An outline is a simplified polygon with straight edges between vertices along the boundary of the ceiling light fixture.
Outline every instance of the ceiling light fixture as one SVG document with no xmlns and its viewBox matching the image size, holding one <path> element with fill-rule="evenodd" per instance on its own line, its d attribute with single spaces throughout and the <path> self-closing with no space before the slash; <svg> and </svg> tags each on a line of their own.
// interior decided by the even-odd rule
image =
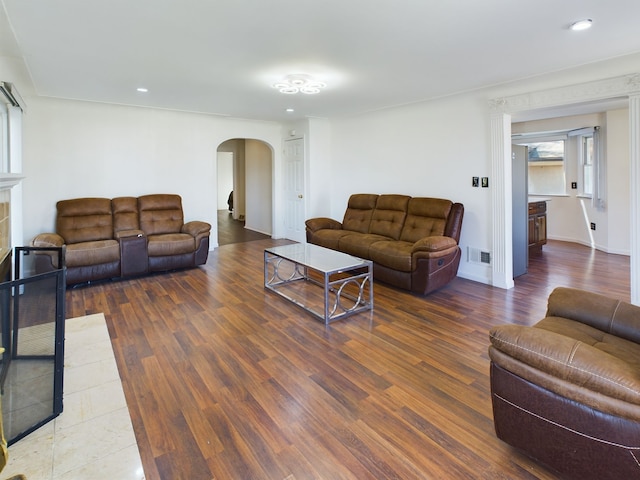
<svg viewBox="0 0 640 480">
<path fill-rule="evenodd" d="M 301 74 L 287 75 L 283 80 L 272 85 L 272 86 L 280 91 L 280 93 L 287 94 L 295 94 L 299 93 L 310 94 L 316 94 L 326 87 L 325 83 L 313 80 L 310 76 Z"/>
<path fill-rule="evenodd" d="M 137 91 L 143 93 L 147 93 L 148 91 L 148 89 L 143 87 L 139 87 L 138 89 L 137 87 Z"/>
<path fill-rule="evenodd" d="M 584 19 L 575 22 L 570 25 L 570 29 L 574 31 L 578 31 L 585 30 L 591 28 L 593 22 L 592 19 Z"/>
</svg>

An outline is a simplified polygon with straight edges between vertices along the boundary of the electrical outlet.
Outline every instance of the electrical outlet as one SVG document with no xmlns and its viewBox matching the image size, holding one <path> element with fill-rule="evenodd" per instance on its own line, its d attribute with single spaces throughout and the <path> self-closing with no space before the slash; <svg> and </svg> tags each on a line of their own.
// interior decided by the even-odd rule
<svg viewBox="0 0 640 480">
<path fill-rule="evenodd" d="M 596 228 L 596 224 L 593 222 L 591 222 L 590 225 L 591 230 L 594 230 L 595 232 Z"/>
<path fill-rule="evenodd" d="M 577 182 L 571 182 L 571 189 L 577 189 Z"/>
</svg>

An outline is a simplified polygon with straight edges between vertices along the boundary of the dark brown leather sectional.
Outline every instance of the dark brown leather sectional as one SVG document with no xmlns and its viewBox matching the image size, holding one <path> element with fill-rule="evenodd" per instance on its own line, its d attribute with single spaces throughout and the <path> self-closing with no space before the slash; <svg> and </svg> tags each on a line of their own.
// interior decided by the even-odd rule
<svg viewBox="0 0 640 480">
<path fill-rule="evenodd" d="M 64 247 L 67 272 L 67 285 L 120 277 L 127 277 L 149 273 L 197 266 L 207 262 L 211 224 L 200 221 L 184 222 L 181 196 L 173 194 L 154 194 L 137 197 L 99 198 L 82 198 L 57 201 L 56 233 L 43 233 L 36 236 L 32 242 L 35 247 Z M 54 268 L 55 257 L 45 254 L 37 255 L 36 264 L 37 274 Z"/>
<path fill-rule="evenodd" d="M 355 194 L 350 197 L 342 222 L 324 217 L 306 220 L 306 234 L 307 242 L 373 261 L 374 265 L 374 279 L 423 295 L 427 294 L 445 285 L 456 276 L 461 256 L 459 244 L 464 209 L 462 204 L 443 199 L 390 194 Z"/>
<path fill-rule="evenodd" d="M 532 327 L 516 325 L 501 325 L 490 330 L 491 388 L 495 429 L 498 437 L 562 474 L 562 478 L 581 479 L 623 479 L 640 478 L 640 307 L 601 295 L 560 286 L 551 293 L 545 318 Z"/>
</svg>

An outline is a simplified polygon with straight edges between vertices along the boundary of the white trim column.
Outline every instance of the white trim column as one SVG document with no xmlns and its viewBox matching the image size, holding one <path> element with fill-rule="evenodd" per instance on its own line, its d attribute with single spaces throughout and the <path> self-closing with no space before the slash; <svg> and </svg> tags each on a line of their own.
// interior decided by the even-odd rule
<svg viewBox="0 0 640 480">
<path fill-rule="evenodd" d="M 492 167 L 491 182 L 493 219 L 492 252 L 491 256 L 492 274 L 492 286 L 508 289 L 514 288 L 512 254 L 512 202 L 511 179 L 512 173 L 511 150 L 511 115 L 502 113 L 493 113 L 490 118 Z"/>
<path fill-rule="evenodd" d="M 634 94 L 629 96 L 629 120 L 630 156 L 630 232 L 631 236 L 630 241 L 630 291 L 631 303 L 640 305 L 640 94 Z"/>
</svg>

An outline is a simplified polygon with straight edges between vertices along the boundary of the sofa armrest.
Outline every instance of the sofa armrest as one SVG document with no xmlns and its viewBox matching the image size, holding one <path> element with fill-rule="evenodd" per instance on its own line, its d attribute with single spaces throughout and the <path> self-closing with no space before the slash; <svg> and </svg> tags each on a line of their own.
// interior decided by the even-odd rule
<svg viewBox="0 0 640 480">
<path fill-rule="evenodd" d="M 613 335 L 635 342 L 640 344 L 640 307 L 612 298 L 599 294 L 566 287 L 558 287 L 549 295 L 546 317 L 562 317 L 577 321 Z"/>
<path fill-rule="evenodd" d="M 324 229 L 342 230 L 342 223 L 330 218 L 326 217 L 318 217 L 306 220 L 305 223 L 307 230 L 313 232 Z"/>
<path fill-rule="evenodd" d="M 31 245 L 35 247 L 53 247 L 57 248 L 61 247 L 65 245 L 65 241 L 63 237 L 55 233 L 40 233 L 32 240 Z"/>
<path fill-rule="evenodd" d="M 46 249 L 50 248 L 53 250 L 48 250 L 36 251 L 36 273 L 42 273 L 52 271 L 61 267 L 59 260 L 61 260 L 64 265 L 64 258 L 66 254 L 66 247 L 64 238 L 56 233 L 42 233 L 37 235 L 31 242 L 31 246 Z M 62 256 L 54 249 L 61 248 L 63 249 Z"/>
<path fill-rule="evenodd" d="M 181 233 L 186 233 L 196 238 L 203 234 L 207 234 L 211 231 L 211 226 L 209 223 L 201 221 L 190 221 L 183 225 L 181 229 Z"/>
<path fill-rule="evenodd" d="M 430 256 L 446 255 L 450 253 L 458 247 L 457 242 L 453 238 L 446 236 L 430 236 L 421 239 L 414 243 L 412 250 L 412 254 L 421 253 L 427 254 Z"/>
<path fill-rule="evenodd" d="M 640 376 L 635 365 L 574 338 L 540 328 L 517 325 L 502 325 L 490 329 L 491 346 L 489 351 L 491 359 L 499 364 L 504 363 L 503 356 L 497 354 L 494 350 L 546 374 L 577 386 L 595 391 L 607 396 L 640 405 Z M 555 392 L 567 396 L 568 392 Z M 503 365 L 508 369 L 509 365 Z"/>
</svg>

